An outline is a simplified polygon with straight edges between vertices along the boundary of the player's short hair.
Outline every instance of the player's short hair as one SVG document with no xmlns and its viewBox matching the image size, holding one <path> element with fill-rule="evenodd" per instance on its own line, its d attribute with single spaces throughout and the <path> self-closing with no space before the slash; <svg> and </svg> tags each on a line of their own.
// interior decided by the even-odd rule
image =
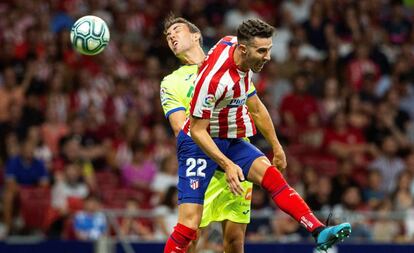
<svg viewBox="0 0 414 253">
<path fill-rule="evenodd" d="M 248 43 L 249 41 L 255 37 L 264 38 L 268 38 L 272 37 L 275 32 L 275 28 L 274 27 L 259 19 L 248 19 L 238 26 L 237 33 L 237 38 L 238 42 L 244 43 Z"/>
<path fill-rule="evenodd" d="M 203 44 L 203 38 L 200 29 L 194 24 L 186 19 L 181 17 L 177 17 L 172 13 L 165 18 L 164 23 L 164 34 L 166 34 L 168 29 L 173 25 L 179 23 L 185 24 L 189 29 L 190 33 L 199 33 L 200 35 L 200 37 L 199 42 L 201 47 Z"/>
</svg>

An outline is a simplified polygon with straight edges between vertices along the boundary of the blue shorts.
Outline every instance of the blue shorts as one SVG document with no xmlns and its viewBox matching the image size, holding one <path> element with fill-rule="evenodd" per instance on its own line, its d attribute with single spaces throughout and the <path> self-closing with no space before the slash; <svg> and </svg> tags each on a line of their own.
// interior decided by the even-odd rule
<svg viewBox="0 0 414 253">
<path fill-rule="evenodd" d="M 215 170 L 219 168 L 216 162 L 206 155 L 196 143 L 187 135 L 181 130 L 177 138 L 177 155 L 179 168 L 178 169 L 179 180 L 178 185 L 178 204 L 185 203 L 191 203 L 204 204 L 204 195 L 211 179 L 214 174 Z M 223 154 L 236 164 L 241 167 L 246 179 L 253 161 L 260 157 L 265 155 L 254 146 L 240 138 L 241 139 L 233 139 L 213 138 L 214 141 Z"/>
</svg>

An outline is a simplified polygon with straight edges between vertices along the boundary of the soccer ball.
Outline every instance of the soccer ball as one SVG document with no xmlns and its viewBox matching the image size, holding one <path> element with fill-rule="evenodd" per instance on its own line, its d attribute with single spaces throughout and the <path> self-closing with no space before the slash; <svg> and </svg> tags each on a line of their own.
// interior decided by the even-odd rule
<svg viewBox="0 0 414 253">
<path fill-rule="evenodd" d="M 70 35 L 70 39 L 73 46 L 79 53 L 87 55 L 94 55 L 98 54 L 103 51 L 109 42 L 110 38 L 110 35 L 108 27 L 104 20 L 96 16 L 89 15 L 79 18 L 74 24 L 71 29 Z"/>
</svg>

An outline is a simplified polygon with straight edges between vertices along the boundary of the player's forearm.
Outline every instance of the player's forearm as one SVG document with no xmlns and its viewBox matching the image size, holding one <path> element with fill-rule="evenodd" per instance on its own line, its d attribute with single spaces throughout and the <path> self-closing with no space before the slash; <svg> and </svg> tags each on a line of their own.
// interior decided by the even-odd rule
<svg viewBox="0 0 414 253">
<path fill-rule="evenodd" d="M 199 125 L 193 121 L 192 122 L 190 132 L 191 133 L 191 137 L 193 140 L 204 152 L 206 154 L 216 162 L 221 168 L 226 169 L 231 163 L 231 161 L 222 153 L 213 140 L 207 131 L 207 128 L 204 127 Z"/>
<path fill-rule="evenodd" d="M 278 151 L 282 150 L 282 147 L 277 137 L 277 135 L 272 121 L 269 113 L 265 106 L 259 101 L 257 104 L 257 109 L 253 112 L 251 112 L 254 122 L 256 126 L 269 144 L 270 144 L 273 150 L 274 151 Z"/>
<path fill-rule="evenodd" d="M 230 161 L 219 149 L 210 136 L 206 130 L 195 130 L 197 131 L 192 130 L 191 132 L 191 136 L 195 143 L 211 158 L 222 168 L 224 169 L 228 167 L 230 163 Z"/>
</svg>

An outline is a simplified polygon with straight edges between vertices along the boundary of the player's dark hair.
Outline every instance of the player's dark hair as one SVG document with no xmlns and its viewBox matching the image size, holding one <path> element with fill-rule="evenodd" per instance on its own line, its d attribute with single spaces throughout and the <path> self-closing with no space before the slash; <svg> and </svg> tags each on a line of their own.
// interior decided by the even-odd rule
<svg viewBox="0 0 414 253">
<path fill-rule="evenodd" d="M 275 31 L 274 27 L 259 19 L 249 19 L 245 21 L 240 25 L 239 26 L 237 30 L 237 38 L 238 42 L 244 43 L 248 43 L 249 41 L 255 37 L 264 38 L 271 38 Z"/>
<path fill-rule="evenodd" d="M 200 37 L 199 42 L 201 47 L 203 43 L 203 40 L 201 32 L 199 28 L 194 24 L 186 19 L 181 17 L 177 17 L 172 13 L 171 13 L 165 18 L 164 23 L 164 34 L 166 34 L 168 29 L 173 25 L 179 23 L 186 24 L 189 29 L 190 32 L 194 34 L 195 33 L 199 33 L 200 35 Z"/>
</svg>

